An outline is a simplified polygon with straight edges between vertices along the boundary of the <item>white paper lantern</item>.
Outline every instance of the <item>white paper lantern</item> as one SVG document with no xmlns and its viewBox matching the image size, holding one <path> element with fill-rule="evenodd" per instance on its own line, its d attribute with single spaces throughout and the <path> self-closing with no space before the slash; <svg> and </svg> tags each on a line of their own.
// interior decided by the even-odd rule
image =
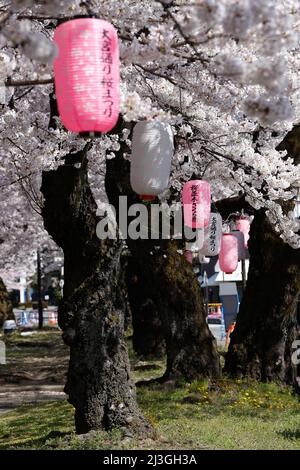
<svg viewBox="0 0 300 470">
<path fill-rule="evenodd" d="M 171 161 L 174 151 L 173 133 L 170 125 L 156 120 L 150 121 L 142 121 L 137 123 L 133 131 L 131 166 L 130 179 L 132 188 L 135 192 L 141 195 L 158 195 L 168 187 L 171 165 Z"/>
<path fill-rule="evenodd" d="M 215 256 L 219 254 L 221 245 L 222 231 L 222 216 L 218 213 L 211 213 L 208 227 L 204 228 L 204 240 L 203 247 L 199 249 L 203 256 Z"/>
</svg>

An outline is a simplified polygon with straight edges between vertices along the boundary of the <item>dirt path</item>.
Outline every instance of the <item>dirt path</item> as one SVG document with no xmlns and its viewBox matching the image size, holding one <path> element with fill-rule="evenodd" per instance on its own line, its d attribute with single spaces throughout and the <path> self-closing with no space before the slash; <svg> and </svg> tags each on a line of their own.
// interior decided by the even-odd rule
<svg viewBox="0 0 300 470">
<path fill-rule="evenodd" d="M 67 399 L 63 389 L 66 379 L 66 373 L 68 361 L 68 349 L 63 343 L 61 339 L 61 335 L 59 331 L 38 332 L 31 336 L 23 337 L 19 335 L 15 335 L 5 339 L 6 345 L 6 365 L 0 365 L 0 415 L 21 405 L 60 399 Z"/>
</svg>

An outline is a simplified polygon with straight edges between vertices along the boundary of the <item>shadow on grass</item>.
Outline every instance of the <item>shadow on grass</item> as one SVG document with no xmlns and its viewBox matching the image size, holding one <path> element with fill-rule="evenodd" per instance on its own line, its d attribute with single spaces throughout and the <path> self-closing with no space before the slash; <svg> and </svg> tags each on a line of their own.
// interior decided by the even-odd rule
<svg viewBox="0 0 300 470">
<path fill-rule="evenodd" d="M 62 439 L 67 437 L 68 435 L 70 439 L 73 434 L 72 432 L 64 432 L 57 430 L 51 430 L 47 435 L 40 437 L 36 439 L 29 439 L 26 441 L 10 445 L 6 447 L 1 444 L 0 446 L 0 450 L 21 449 L 41 449 L 45 448 L 49 449 L 50 448 L 56 449 L 58 447 L 57 442 L 58 439 Z M 51 440 L 54 442 L 51 444 Z"/>
<path fill-rule="evenodd" d="M 145 371 L 154 370 L 160 370 L 161 368 L 160 366 L 154 363 L 155 364 L 149 363 L 151 364 L 142 364 L 140 365 L 138 364 L 132 367 L 133 370 L 137 371 L 141 371 L 141 372 Z"/>
<path fill-rule="evenodd" d="M 140 380 L 135 383 L 135 385 L 137 388 L 144 387 L 149 387 L 162 384 L 164 383 L 164 377 L 162 376 L 160 377 L 143 380 Z"/>
<path fill-rule="evenodd" d="M 66 401 L 56 402 L 51 402 L 35 405 L 22 406 L 8 413 L 2 415 L 0 423 L 0 449 L 22 448 L 27 447 L 33 447 L 39 444 L 43 445 L 49 439 L 60 437 L 62 434 L 69 433 L 73 430 L 73 416 L 72 407 Z"/>
<path fill-rule="evenodd" d="M 286 430 L 278 432 L 276 433 L 281 436 L 288 440 L 295 440 L 300 439 L 300 428 L 297 430 Z"/>
</svg>

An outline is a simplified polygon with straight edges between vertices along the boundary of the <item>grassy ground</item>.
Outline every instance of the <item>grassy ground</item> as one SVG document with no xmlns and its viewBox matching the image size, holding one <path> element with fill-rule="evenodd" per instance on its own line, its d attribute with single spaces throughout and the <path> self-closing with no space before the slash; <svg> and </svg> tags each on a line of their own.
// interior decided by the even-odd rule
<svg viewBox="0 0 300 470">
<path fill-rule="evenodd" d="M 73 431 L 73 409 L 65 400 L 47 402 L 39 404 L 18 407 L 14 410 L 0 416 L 0 449 L 117 449 L 277 449 L 300 449 L 300 406 L 298 398 L 294 396 L 290 389 L 273 384 L 259 384 L 254 382 L 234 381 L 225 378 L 215 383 L 201 382 L 176 386 L 169 384 L 138 388 L 138 401 L 144 413 L 157 431 L 157 440 L 132 440 L 122 437 L 120 432 L 98 433 L 88 438 L 76 437 Z M 160 361 L 148 363 L 142 362 L 133 357 L 132 366 L 136 380 L 160 376 L 165 365 Z M 22 348 L 20 342 L 34 340 L 30 339 L 10 340 L 12 345 L 17 340 L 20 349 L 18 353 L 21 362 L 26 359 L 30 346 Z M 42 341 L 55 341 L 55 347 L 59 348 L 59 339 L 56 333 L 46 333 Z M 34 341 L 39 342 L 39 355 L 43 354 L 41 336 L 37 335 Z M 12 351 L 9 355 L 11 361 L 17 361 Z M 61 352 L 66 353 L 65 349 L 61 346 Z M 2 368 L 7 366 L 0 366 L 0 377 Z"/>
</svg>

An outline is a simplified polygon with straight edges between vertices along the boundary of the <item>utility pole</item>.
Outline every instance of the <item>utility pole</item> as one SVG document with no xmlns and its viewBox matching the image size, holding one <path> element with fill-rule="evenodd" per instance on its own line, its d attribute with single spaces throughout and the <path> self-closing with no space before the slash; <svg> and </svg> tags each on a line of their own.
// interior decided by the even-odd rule
<svg viewBox="0 0 300 470">
<path fill-rule="evenodd" d="M 41 329 L 43 328 L 43 310 L 42 291 L 42 284 L 41 265 L 40 250 L 38 250 L 37 253 L 37 275 L 38 295 L 38 316 L 39 320 L 38 324 L 38 328 Z"/>
<path fill-rule="evenodd" d="M 26 278 L 26 298 L 25 296 L 26 300 L 26 307 L 30 306 L 31 302 L 30 287 L 30 282 L 29 280 L 28 282 Z"/>
<path fill-rule="evenodd" d="M 208 278 L 206 270 L 204 270 L 203 276 L 203 280 L 205 288 L 205 300 L 206 312 L 206 316 L 208 316 L 208 309 L 209 297 L 208 282 Z"/>
</svg>

